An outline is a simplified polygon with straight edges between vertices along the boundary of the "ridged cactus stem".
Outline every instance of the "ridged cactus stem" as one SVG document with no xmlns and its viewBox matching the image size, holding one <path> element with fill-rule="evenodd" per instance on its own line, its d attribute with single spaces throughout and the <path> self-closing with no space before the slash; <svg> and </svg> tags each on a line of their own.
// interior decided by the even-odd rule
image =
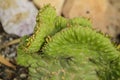
<svg viewBox="0 0 120 80">
<path fill-rule="evenodd" d="M 29 68 L 29 72 L 30 76 L 29 75 L 29 80 L 120 80 L 120 52 L 116 50 L 116 49 L 109 39 L 109 38 L 98 32 L 92 29 L 92 27 L 91 22 L 87 19 L 83 18 L 79 18 L 67 19 L 63 17 L 59 16 L 56 16 L 55 9 L 49 5 L 47 5 L 39 11 L 37 18 L 36 23 L 35 29 L 33 35 L 29 37 L 24 36 L 21 40 L 22 40 L 18 48 L 17 53 L 17 62 L 18 64 Z M 40 51 L 42 52 L 37 52 Z"/>
</svg>

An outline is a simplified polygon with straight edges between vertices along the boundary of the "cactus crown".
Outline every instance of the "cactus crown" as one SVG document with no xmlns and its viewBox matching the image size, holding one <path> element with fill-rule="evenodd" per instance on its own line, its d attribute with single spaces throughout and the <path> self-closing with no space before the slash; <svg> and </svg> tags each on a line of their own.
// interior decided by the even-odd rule
<svg viewBox="0 0 120 80">
<path fill-rule="evenodd" d="M 119 53 L 110 41 L 109 38 L 106 37 L 102 34 L 92 29 L 92 27 L 91 23 L 88 19 L 82 18 L 66 19 L 60 16 L 56 16 L 55 9 L 49 5 L 46 6 L 40 10 L 37 16 L 35 29 L 33 35 L 29 37 L 23 37 L 21 42 L 18 48 L 18 53 L 17 60 L 18 64 L 29 67 L 30 80 L 119 80 L 120 78 L 120 66 Z"/>
</svg>

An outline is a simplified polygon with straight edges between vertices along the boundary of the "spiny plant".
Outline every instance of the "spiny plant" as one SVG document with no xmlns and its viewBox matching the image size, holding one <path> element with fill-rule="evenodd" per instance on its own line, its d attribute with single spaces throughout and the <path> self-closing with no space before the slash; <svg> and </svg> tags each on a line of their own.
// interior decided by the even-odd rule
<svg viewBox="0 0 120 80">
<path fill-rule="evenodd" d="M 120 80 L 120 61 L 119 56 L 120 54 L 113 45 L 109 39 L 109 38 L 98 32 L 92 29 L 92 27 L 91 23 L 88 19 L 84 18 L 82 18 L 66 19 L 60 16 L 56 16 L 56 13 L 54 8 L 49 5 L 46 5 L 45 7 L 40 10 L 37 16 L 35 29 L 33 35 L 29 37 L 27 36 L 23 37 L 17 51 L 18 53 L 17 59 L 17 63 L 21 65 L 29 68 L 29 72 L 30 76 L 29 75 L 29 80 Z"/>
</svg>

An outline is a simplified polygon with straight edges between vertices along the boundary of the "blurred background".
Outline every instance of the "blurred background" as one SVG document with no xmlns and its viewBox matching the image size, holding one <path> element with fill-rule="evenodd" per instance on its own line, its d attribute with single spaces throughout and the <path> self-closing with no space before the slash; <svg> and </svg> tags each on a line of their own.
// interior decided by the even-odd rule
<svg viewBox="0 0 120 80">
<path fill-rule="evenodd" d="M 62 16 L 66 18 L 83 17 L 84 17 L 88 18 L 91 22 L 93 26 L 93 28 L 104 33 L 109 35 L 113 41 L 119 44 L 120 42 L 120 0 L 0 0 L 0 54 L 4 57 L 9 58 L 7 59 L 13 62 L 14 62 L 14 58 L 16 57 L 16 49 L 19 42 L 19 38 L 25 35 L 29 35 L 32 34 L 34 29 L 35 25 L 36 16 L 38 12 L 44 5 L 49 4 L 50 4 L 55 7 L 58 16 Z M 9 69 L 4 65 L 0 65 L 0 80 L 26 80 L 27 76 L 27 72 L 25 68 L 21 67 L 18 70 L 17 68 L 18 73 L 16 75 L 16 72 Z M 11 42 L 11 44 L 8 44 L 8 42 Z"/>
</svg>

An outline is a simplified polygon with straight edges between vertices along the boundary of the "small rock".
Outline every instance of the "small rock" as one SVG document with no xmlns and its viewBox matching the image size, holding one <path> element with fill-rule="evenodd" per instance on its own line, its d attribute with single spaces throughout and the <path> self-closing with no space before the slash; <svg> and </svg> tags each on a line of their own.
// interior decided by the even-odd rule
<svg viewBox="0 0 120 80">
<path fill-rule="evenodd" d="M 64 7 L 63 8 L 63 14 L 64 16 L 70 18 L 77 17 L 81 16 L 79 17 L 85 17 L 89 18 L 92 22 L 94 27 L 95 28 L 104 32 L 106 32 L 106 28 L 105 26 L 107 25 L 105 12 L 106 12 L 108 5 L 108 1 L 106 0 L 67 0 Z"/>
<path fill-rule="evenodd" d="M 62 14 L 61 13 L 62 8 L 65 0 L 33 0 L 33 1 L 38 8 L 42 8 L 44 5 L 49 4 L 50 4 L 55 7 L 58 15 Z"/>
<path fill-rule="evenodd" d="M 119 3 L 120 5 L 120 0 L 66 0 L 66 1 L 63 7 L 63 16 L 68 17 L 66 18 L 81 17 L 86 17 L 90 19 L 93 25 L 93 29 L 94 27 L 95 29 L 103 32 L 108 34 L 112 37 L 115 38 L 120 35 L 120 7 Z M 120 43 L 120 39 L 119 37 L 119 41 Z"/>
<path fill-rule="evenodd" d="M 38 11 L 33 4 L 33 3 L 27 0 L 0 0 L 0 20 L 3 28 L 6 32 L 10 34 L 14 34 L 20 36 L 22 36 L 30 34 L 33 32 L 36 20 L 36 16 Z"/>
<path fill-rule="evenodd" d="M 27 75 L 23 73 L 19 76 L 22 78 L 26 78 L 27 76 Z"/>
</svg>

